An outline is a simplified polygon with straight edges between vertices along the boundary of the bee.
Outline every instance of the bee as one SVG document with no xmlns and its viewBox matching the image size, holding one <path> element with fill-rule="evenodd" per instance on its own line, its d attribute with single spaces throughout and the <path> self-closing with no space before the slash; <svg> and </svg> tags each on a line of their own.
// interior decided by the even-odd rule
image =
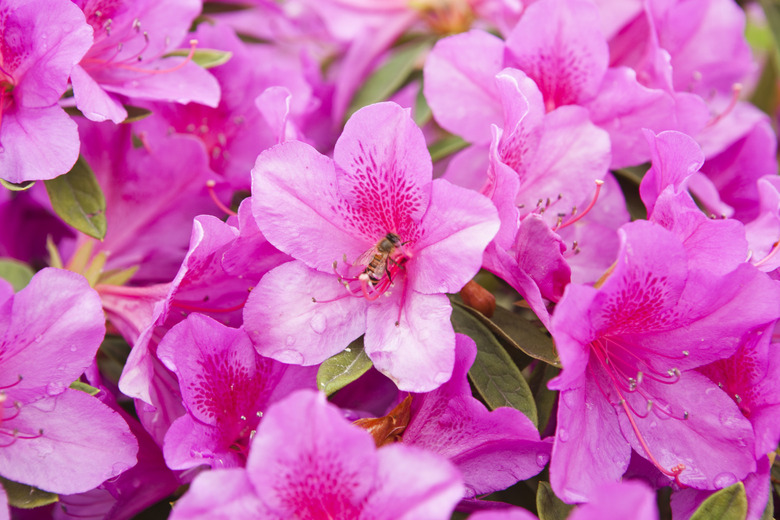
<svg viewBox="0 0 780 520">
<path fill-rule="evenodd" d="M 400 237 L 394 233 L 390 232 L 386 236 L 379 240 L 375 246 L 367 251 L 356 260 L 355 265 L 367 264 L 363 272 L 364 275 L 367 275 L 369 280 L 372 285 L 378 284 L 383 277 L 387 272 L 389 281 L 393 281 L 388 270 L 389 263 L 395 261 L 391 258 L 397 248 L 402 246 Z"/>
</svg>

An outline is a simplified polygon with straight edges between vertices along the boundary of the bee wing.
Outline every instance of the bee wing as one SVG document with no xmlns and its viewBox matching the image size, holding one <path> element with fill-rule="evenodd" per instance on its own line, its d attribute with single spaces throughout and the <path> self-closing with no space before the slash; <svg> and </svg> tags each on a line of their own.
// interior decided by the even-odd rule
<svg viewBox="0 0 780 520">
<path fill-rule="evenodd" d="M 374 246 L 360 255 L 352 264 L 354 266 L 359 266 L 366 267 L 371 261 L 375 255 L 379 253 L 377 246 Z"/>
</svg>

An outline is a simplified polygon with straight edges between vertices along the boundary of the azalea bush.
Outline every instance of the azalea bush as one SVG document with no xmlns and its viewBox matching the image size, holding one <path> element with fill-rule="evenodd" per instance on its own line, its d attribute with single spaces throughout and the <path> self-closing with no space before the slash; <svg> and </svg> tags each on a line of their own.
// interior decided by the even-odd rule
<svg viewBox="0 0 780 520">
<path fill-rule="evenodd" d="M 0 450 L 0 518 L 541 520 L 772 519 L 780 487 L 780 346 L 775 341 L 780 309 L 780 180 L 777 163 L 780 3 L 726 0 L 245 0 L 0 0 Z"/>
</svg>

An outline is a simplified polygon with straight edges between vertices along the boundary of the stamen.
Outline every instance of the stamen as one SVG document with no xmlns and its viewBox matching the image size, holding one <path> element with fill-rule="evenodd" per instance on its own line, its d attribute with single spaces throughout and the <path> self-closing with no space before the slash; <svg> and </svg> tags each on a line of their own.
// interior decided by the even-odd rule
<svg viewBox="0 0 780 520">
<path fill-rule="evenodd" d="M 584 211 L 575 216 L 571 219 L 561 225 L 558 225 L 552 230 L 557 232 L 559 230 L 573 224 L 578 221 L 586 215 L 595 205 L 600 193 L 602 187 L 605 181 L 601 180 L 596 180 L 596 190 L 593 197 L 591 201 Z"/>
<path fill-rule="evenodd" d="M 743 85 L 739 83 L 732 84 L 732 96 L 730 101 L 728 105 L 720 114 L 716 116 L 708 122 L 706 126 L 707 128 L 715 125 L 732 112 L 736 105 L 739 99 L 743 86 Z"/>
<path fill-rule="evenodd" d="M 213 180 L 208 180 L 206 183 L 209 195 L 217 207 L 221 210 L 228 215 L 233 216 L 237 216 L 237 213 L 232 210 L 223 204 L 219 199 L 216 194 L 214 189 L 217 183 Z"/>
</svg>

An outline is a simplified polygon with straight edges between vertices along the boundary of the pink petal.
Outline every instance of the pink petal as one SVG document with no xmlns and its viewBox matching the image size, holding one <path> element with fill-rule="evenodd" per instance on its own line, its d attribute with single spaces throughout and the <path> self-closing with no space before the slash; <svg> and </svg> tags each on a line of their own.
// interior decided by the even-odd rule
<svg viewBox="0 0 780 520">
<path fill-rule="evenodd" d="M 432 177 L 432 167 L 424 136 L 411 118 L 409 110 L 390 102 L 371 105 L 356 112 L 347 123 L 334 149 L 334 161 L 340 169 L 337 179 L 339 191 L 351 208 L 343 217 L 366 239 L 375 243 L 389 232 L 397 233 L 404 241 L 414 241 L 418 232 L 416 224 L 420 222 L 428 207 L 430 198 L 429 187 Z"/>
<path fill-rule="evenodd" d="M 364 341 L 366 352 L 378 370 L 394 381 L 400 390 L 414 392 L 426 392 L 434 389 L 450 379 L 454 364 L 455 335 L 450 322 L 451 307 L 447 296 L 443 294 L 424 295 L 406 287 L 405 296 L 401 287 L 396 287 L 388 298 L 381 298 L 368 307 L 367 328 Z M 399 319 L 399 308 L 402 304 L 399 325 L 394 325 Z"/>
<path fill-rule="evenodd" d="M 18 417 L 4 422 L 3 432 L 18 430 L 21 434 L 36 435 L 41 429 L 44 433 L 40 437 L 28 439 L 18 438 L 11 444 L 0 449 L 0 465 L 3 476 L 11 480 L 35 486 L 52 492 L 68 494 L 88 491 L 110 477 L 114 477 L 136 464 L 137 441 L 122 417 L 95 398 L 81 391 L 67 389 L 58 396 L 45 398 L 34 403 L 22 405 Z M 8 443 L 8 436 L 3 435 L 3 442 Z"/>
<path fill-rule="evenodd" d="M 259 353 L 285 363 L 308 365 L 317 364 L 341 351 L 365 331 L 367 300 L 362 297 L 353 297 L 337 279 L 336 274 L 330 275 L 310 269 L 300 262 L 294 261 L 282 265 L 267 273 L 251 293 L 244 310 L 244 326 Z"/>
<path fill-rule="evenodd" d="M 423 234 L 411 251 L 412 258 L 407 264 L 411 289 L 426 294 L 457 292 L 476 274 L 482 264 L 482 255 L 485 248 L 498 231 L 499 221 L 495 207 L 487 198 L 470 190 L 453 185 L 443 179 L 437 179 L 432 184 L 430 207 L 421 223 Z"/>
<path fill-rule="evenodd" d="M 443 128 L 473 143 L 486 145 L 490 139 L 490 125 L 502 123 L 502 110 L 498 100 L 494 77 L 503 67 L 503 41 L 483 31 L 475 30 L 440 40 L 429 54 L 424 67 L 424 93 L 436 120 Z"/>
</svg>

